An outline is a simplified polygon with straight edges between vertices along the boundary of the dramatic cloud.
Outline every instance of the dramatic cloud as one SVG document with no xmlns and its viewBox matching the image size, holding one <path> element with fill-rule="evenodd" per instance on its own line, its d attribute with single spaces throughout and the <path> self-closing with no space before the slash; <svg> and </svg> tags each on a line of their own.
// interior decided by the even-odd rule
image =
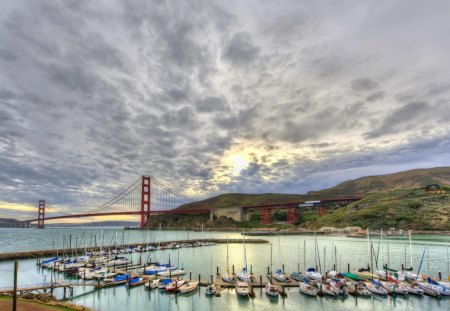
<svg viewBox="0 0 450 311">
<path fill-rule="evenodd" d="M 151 175 L 181 192 L 199 198 L 228 191 L 300 193 L 333 185 L 348 178 L 420 167 L 450 165 L 450 75 L 448 70 L 450 50 L 448 4 L 444 2 L 399 1 L 355 2 L 280 1 L 276 3 L 253 1 L 191 1 L 51 0 L 36 1 L 6 0 L 0 6 L 0 217 L 9 215 L 23 217 L 39 199 L 45 198 L 56 211 L 69 212 L 73 209 L 89 208 L 105 201 L 142 175 Z"/>
</svg>

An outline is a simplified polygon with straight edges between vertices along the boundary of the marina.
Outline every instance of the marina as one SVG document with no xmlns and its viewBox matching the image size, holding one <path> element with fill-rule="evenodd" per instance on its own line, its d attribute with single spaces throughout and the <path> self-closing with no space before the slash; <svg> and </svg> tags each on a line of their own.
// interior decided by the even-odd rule
<svg viewBox="0 0 450 311">
<path fill-rule="evenodd" d="M 278 304 L 286 306 L 292 303 L 305 303 L 313 311 L 324 306 L 331 308 L 337 303 L 341 308 L 350 310 L 356 304 L 363 310 L 375 310 L 382 308 L 396 310 L 418 310 L 425 305 L 431 305 L 444 310 L 450 301 L 444 289 L 436 296 L 430 289 L 440 285 L 422 282 L 428 289 L 423 290 L 423 294 L 415 294 L 412 291 L 421 285 L 413 280 L 409 283 L 401 280 L 401 284 L 411 284 L 411 291 L 408 295 L 400 293 L 400 285 L 394 285 L 388 296 L 381 288 L 377 294 L 368 290 L 377 287 L 370 279 L 382 279 L 381 271 L 361 271 L 360 267 L 367 267 L 367 240 L 344 237 L 316 236 L 272 236 L 262 239 L 245 238 L 245 245 L 241 232 L 230 233 L 214 232 L 189 232 L 189 246 L 183 233 L 171 231 L 153 232 L 153 237 L 160 237 L 161 241 L 154 238 L 142 244 L 143 232 L 128 231 L 124 234 L 125 244 L 104 245 L 103 253 L 97 249 L 86 248 L 90 256 L 90 268 L 81 264 L 74 270 L 69 256 L 64 260 L 54 257 L 55 250 L 47 257 L 19 260 L 19 277 L 18 296 L 25 296 L 30 293 L 40 293 L 99 310 L 118 310 L 131 301 L 143 308 L 149 304 L 156 306 L 162 303 L 192 309 L 187 299 L 206 308 L 229 309 L 222 304 L 232 305 L 236 303 L 248 310 Z M 386 260 L 389 251 L 390 266 L 399 268 L 408 266 L 412 257 L 415 273 L 422 261 L 421 276 L 431 276 L 433 282 L 446 281 L 448 239 L 439 236 L 431 237 L 413 236 L 410 255 L 408 238 L 401 237 L 389 238 L 389 246 L 384 242 L 379 245 Z M 0 270 L 3 277 L 0 284 L 0 293 L 11 295 L 12 260 L 0 262 Z M 113 241 L 118 232 L 122 234 L 122 229 L 92 229 L 94 234 L 101 234 Z M 238 281 L 237 277 L 246 260 L 250 278 L 248 282 Z M 168 283 L 179 284 L 165 289 L 150 289 L 150 283 L 163 281 Z M 58 254 L 75 254 L 79 260 L 83 257 L 80 249 L 58 249 Z M 107 268 L 110 278 L 88 276 L 95 269 L 101 270 Z M 75 229 L 58 229 L 59 239 L 67 238 L 67 234 L 77 235 Z M 307 270 L 317 264 L 318 279 L 309 277 Z M 280 283 L 275 276 L 278 270 L 286 274 L 286 281 Z M 237 289 L 242 283 L 246 283 L 246 294 L 237 296 Z M 96 265 L 95 257 L 108 256 L 108 262 Z M 431 249 L 431 257 L 423 256 L 425 247 Z M 379 237 L 371 237 L 372 244 L 379 243 Z M 228 270 L 230 278 L 227 283 L 223 278 Z M 389 278 L 389 286 L 398 280 Z M 210 235 L 205 240 L 198 237 L 202 235 Z M 44 232 L 52 231 L 56 235 L 55 228 Z M 397 270 L 392 269 L 393 278 Z M 345 284 L 337 290 L 340 283 Z M 354 291 L 359 285 L 362 289 Z M 173 239 L 174 235 L 182 239 Z"/>
</svg>

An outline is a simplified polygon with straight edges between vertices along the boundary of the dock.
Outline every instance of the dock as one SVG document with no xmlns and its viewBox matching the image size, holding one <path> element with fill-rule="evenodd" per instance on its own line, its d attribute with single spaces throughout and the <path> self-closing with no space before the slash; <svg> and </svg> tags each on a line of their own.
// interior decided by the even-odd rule
<svg viewBox="0 0 450 311">
<path fill-rule="evenodd" d="M 195 245 L 194 247 L 206 247 L 204 246 L 196 245 L 195 244 L 207 242 L 212 242 L 218 244 L 227 244 L 227 240 L 229 244 L 242 244 L 244 241 L 244 239 L 197 239 L 195 240 L 180 240 L 166 241 L 156 242 L 142 243 L 138 243 L 123 245 L 116 245 L 115 248 L 124 248 L 141 246 L 146 245 L 161 245 L 165 249 L 174 249 L 169 247 L 171 245 L 175 243 L 180 244 L 191 244 Z M 21 252 L 16 252 L 4 253 L 0 254 L 0 261 L 5 261 L 23 259 L 36 258 L 40 258 L 44 257 L 53 256 L 57 253 L 63 254 L 64 253 L 75 253 L 80 252 L 80 248 L 73 248 L 69 249 L 61 249 L 41 250 Z M 263 244 L 268 242 L 267 240 L 259 239 L 245 239 L 246 244 Z M 89 250 L 94 251 L 100 251 L 100 247 L 88 247 Z M 103 247 L 106 249 L 107 247 Z"/>
</svg>

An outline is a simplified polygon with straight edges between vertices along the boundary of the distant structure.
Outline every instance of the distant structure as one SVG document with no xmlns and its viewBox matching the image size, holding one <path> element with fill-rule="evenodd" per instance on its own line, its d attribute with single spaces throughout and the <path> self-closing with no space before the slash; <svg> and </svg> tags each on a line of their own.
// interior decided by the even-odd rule
<svg viewBox="0 0 450 311">
<path fill-rule="evenodd" d="M 444 191 L 438 184 L 432 184 L 427 186 L 426 185 L 425 189 L 427 193 L 440 194 L 445 193 L 445 189 Z"/>
</svg>

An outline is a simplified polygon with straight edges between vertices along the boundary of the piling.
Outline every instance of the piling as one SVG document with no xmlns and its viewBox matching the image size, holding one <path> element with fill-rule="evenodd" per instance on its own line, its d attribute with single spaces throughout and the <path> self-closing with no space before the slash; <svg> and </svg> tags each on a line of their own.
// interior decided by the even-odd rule
<svg viewBox="0 0 450 311">
<path fill-rule="evenodd" d="M 285 269 L 284 263 L 282 266 L 282 273 L 284 273 Z"/>
<path fill-rule="evenodd" d="M 268 265 L 267 270 L 267 274 L 269 274 L 270 273 L 270 269 Z"/>
<path fill-rule="evenodd" d="M 235 272 L 234 265 L 232 265 L 232 273 L 234 276 Z"/>
<path fill-rule="evenodd" d="M 440 270 L 438 273 L 439 280 L 441 281 L 442 279 L 442 275 Z"/>
<path fill-rule="evenodd" d="M 13 309 L 11 310 L 16 311 L 17 309 L 17 277 L 19 264 L 17 260 L 14 263 L 14 284 L 13 291 L 14 289 L 13 296 Z"/>
<path fill-rule="evenodd" d="M 192 278 L 192 272 L 189 272 L 189 279 L 191 282 Z"/>
<path fill-rule="evenodd" d="M 219 268 L 217 265 L 216 270 L 216 274 L 219 275 L 220 273 L 219 272 Z"/>
<path fill-rule="evenodd" d="M 350 264 L 348 262 L 347 266 L 348 264 L 348 269 L 347 269 L 350 274 Z"/>
<path fill-rule="evenodd" d="M 262 275 L 260 275 L 260 284 L 262 287 Z"/>
</svg>

